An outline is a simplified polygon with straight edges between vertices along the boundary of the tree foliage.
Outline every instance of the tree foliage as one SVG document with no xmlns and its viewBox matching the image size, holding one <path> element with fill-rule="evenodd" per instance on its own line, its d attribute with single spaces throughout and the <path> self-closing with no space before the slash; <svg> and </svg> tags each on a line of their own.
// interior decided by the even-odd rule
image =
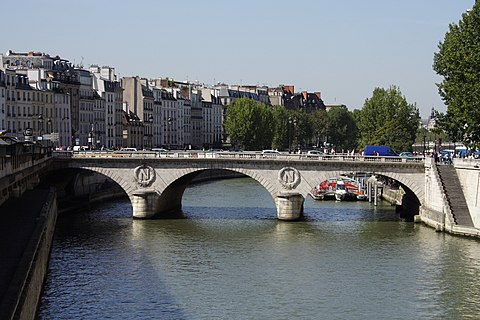
<svg viewBox="0 0 480 320">
<path fill-rule="evenodd" d="M 458 24 L 451 24 L 443 42 L 438 45 L 439 50 L 434 56 L 433 68 L 439 75 L 443 77 L 443 81 L 438 86 L 439 92 L 447 107 L 447 116 L 441 119 L 440 124 L 452 139 L 457 139 L 472 147 L 479 147 L 480 135 L 480 2 L 476 2 L 472 10 L 464 14 Z"/>
<path fill-rule="evenodd" d="M 325 142 L 328 142 L 328 124 L 327 111 L 322 109 L 312 112 L 310 119 L 312 130 L 312 137 L 311 142 L 313 145 L 320 146 L 324 145 Z"/>
<path fill-rule="evenodd" d="M 225 124 L 226 131 L 233 143 L 239 145 L 246 150 L 258 150 L 271 147 L 273 137 L 274 123 L 272 120 L 272 110 L 263 104 L 247 98 L 242 98 L 237 100 L 232 104 L 228 106 Z"/>
<path fill-rule="evenodd" d="M 272 109 L 272 117 L 271 121 L 273 122 L 273 135 L 272 148 L 281 150 L 285 149 L 288 145 L 289 138 L 288 134 L 288 130 L 285 129 L 288 127 L 288 122 L 289 116 L 288 112 L 284 107 L 280 106 L 274 106 Z"/>
<path fill-rule="evenodd" d="M 411 146 L 415 141 L 416 134 L 420 121 L 419 111 L 415 104 L 408 104 L 401 92 L 396 86 L 391 86 L 389 89 L 379 88 L 374 89 L 372 97 L 366 100 L 362 109 L 355 114 L 360 135 L 359 145 L 362 147 L 366 145 L 388 145 L 398 151 L 404 151 L 411 150 Z"/>
<path fill-rule="evenodd" d="M 331 109 L 327 114 L 327 135 L 329 138 L 329 142 L 333 144 L 336 148 L 338 153 L 342 150 L 346 151 L 352 149 L 356 146 L 358 129 L 352 112 L 348 111 L 347 107 L 337 107 Z"/>
<path fill-rule="evenodd" d="M 291 144 L 293 151 L 299 147 L 305 146 L 309 144 L 312 134 L 312 130 L 310 118 L 310 115 L 303 110 L 290 110 L 289 113 L 289 117 L 291 120 L 287 129 L 287 130 L 291 136 Z"/>
</svg>

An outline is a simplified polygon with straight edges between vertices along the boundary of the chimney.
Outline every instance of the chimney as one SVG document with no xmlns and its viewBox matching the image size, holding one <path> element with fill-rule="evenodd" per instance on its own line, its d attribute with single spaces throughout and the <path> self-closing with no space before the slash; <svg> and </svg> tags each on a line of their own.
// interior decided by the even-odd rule
<svg viewBox="0 0 480 320">
<path fill-rule="evenodd" d="M 292 95 L 294 94 L 294 86 L 292 85 L 285 85 L 287 86 L 282 86 L 283 90 L 287 92 Z"/>
<path fill-rule="evenodd" d="M 315 92 L 315 95 L 319 98 L 317 99 L 321 100 L 321 92 Z"/>
</svg>

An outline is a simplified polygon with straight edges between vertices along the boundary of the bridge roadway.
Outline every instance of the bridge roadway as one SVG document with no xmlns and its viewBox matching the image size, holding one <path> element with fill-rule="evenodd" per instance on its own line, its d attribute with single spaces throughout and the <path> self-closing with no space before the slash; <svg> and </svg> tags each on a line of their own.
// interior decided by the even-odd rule
<svg viewBox="0 0 480 320">
<path fill-rule="evenodd" d="M 425 201 L 425 162 L 423 158 L 410 159 L 395 157 L 382 157 L 354 156 L 343 154 L 316 156 L 301 154 L 272 154 L 264 155 L 258 152 L 86 152 L 60 152 L 55 154 L 55 168 L 75 168 L 93 171 L 105 175 L 119 184 L 132 201 L 133 217 L 146 219 L 160 217 L 172 212 L 180 211 L 183 193 L 191 180 L 202 171 L 214 169 L 223 169 L 242 173 L 258 181 L 271 195 L 275 202 L 278 220 L 297 220 L 303 216 L 303 205 L 305 198 L 314 186 L 326 179 L 355 172 L 369 172 L 391 178 L 399 182 L 408 194 L 413 195 L 420 207 Z"/>
</svg>

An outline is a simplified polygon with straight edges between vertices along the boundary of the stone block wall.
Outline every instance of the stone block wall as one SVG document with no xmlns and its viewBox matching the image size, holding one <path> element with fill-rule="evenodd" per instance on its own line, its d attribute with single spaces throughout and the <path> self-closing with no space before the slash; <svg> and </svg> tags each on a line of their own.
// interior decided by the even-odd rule
<svg viewBox="0 0 480 320">
<path fill-rule="evenodd" d="M 471 160 L 455 159 L 454 163 L 460 183 L 463 189 L 458 192 L 463 192 L 474 224 L 475 228 L 480 228 L 480 160 Z"/>
<path fill-rule="evenodd" d="M 425 166 L 425 204 L 421 209 L 420 213 L 421 219 L 426 224 L 436 228 L 444 228 L 446 223 L 449 227 L 453 221 L 446 216 L 446 201 L 441 181 L 432 159 L 427 159 Z"/>
</svg>

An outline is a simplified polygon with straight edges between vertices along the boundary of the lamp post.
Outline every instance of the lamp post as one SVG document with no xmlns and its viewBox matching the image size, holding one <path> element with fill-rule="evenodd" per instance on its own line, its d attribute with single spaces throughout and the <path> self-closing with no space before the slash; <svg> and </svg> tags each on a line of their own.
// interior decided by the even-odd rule
<svg viewBox="0 0 480 320">
<path fill-rule="evenodd" d="M 294 132 L 294 130 L 296 123 L 296 119 L 289 117 L 288 120 L 288 133 L 289 139 L 288 143 L 289 153 L 293 152 L 292 151 L 292 136 Z"/>
<path fill-rule="evenodd" d="M 51 147 L 53 142 L 52 139 L 52 121 L 49 117 L 47 120 L 47 123 L 46 130 L 49 137 L 49 144 Z"/>
<path fill-rule="evenodd" d="M 40 114 L 38 117 L 39 134 L 37 138 L 37 142 L 39 140 L 43 140 L 43 124 L 44 120 L 42 115 Z"/>
<path fill-rule="evenodd" d="M 94 125 L 95 124 L 91 123 L 91 128 L 89 133 L 88 134 L 88 142 L 90 150 L 94 149 L 93 148 L 93 139 Z"/>
<path fill-rule="evenodd" d="M 424 131 L 423 138 L 423 156 L 426 157 L 426 134 Z"/>
<path fill-rule="evenodd" d="M 150 114 L 148 118 L 148 121 L 150 125 L 150 129 L 148 134 L 149 146 L 147 147 L 152 148 L 153 146 L 153 126 L 154 118 L 152 114 Z"/>
<path fill-rule="evenodd" d="M 171 132 L 171 128 L 173 120 L 171 117 L 168 117 L 167 121 L 168 125 L 168 147 L 169 145 L 168 149 L 171 149 L 171 139 L 172 137 Z"/>
</svg>

